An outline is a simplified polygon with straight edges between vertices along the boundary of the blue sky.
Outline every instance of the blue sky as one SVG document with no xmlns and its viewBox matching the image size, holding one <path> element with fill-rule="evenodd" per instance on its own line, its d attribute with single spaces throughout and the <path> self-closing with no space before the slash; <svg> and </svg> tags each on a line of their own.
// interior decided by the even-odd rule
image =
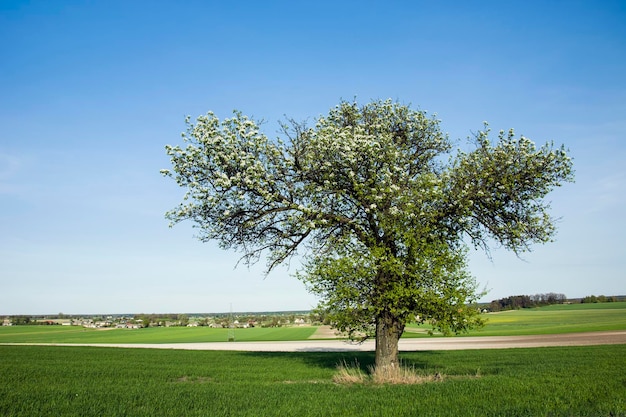
<svg viewBox="0 0 626 417">
<path fill-rule="evenodd" d="M 550 194 L 554 215 L 561 218 L 556 243 L 536 247 L 521 260 L 503 250 L 493 249 L 491 261 L 483 252 L 471 252 L 470 269 L 480 283 L 491 291 L 483 300 L 553 291 L 576 297 L 592 294 L 625 294 L 626 126 L 626 4 L 621 1 L 430 2 L 420 1 L 353 2 L 71 1 L 3 1 L 0 5 L 0 314 L 203 312 L 248 311 L 311 309 L 317 302 L 293 276 L 297 261 L 263 278 L 262 268 L 234 268 L 239 255 L 195 240 L 189 223 L 169 229 L 163 213 L 179 203 L 184 191 L 158 173 L 170 165 L 164 150 L 165 144 L 179 144 L 186 114 L 195 117 L 210 110 L 227 118 L 235 108 L 264 121 L 267 134 L 274 137 L 279 119 L 313 120 L 343 99 L 369 100 L 391 98 L 438 115 L 451 138 L 463 141 L 487 121 L 495 131 L 512 128 L 539 143 L 565 143 L 574 159 L 577 180 Z"/>
</svg>

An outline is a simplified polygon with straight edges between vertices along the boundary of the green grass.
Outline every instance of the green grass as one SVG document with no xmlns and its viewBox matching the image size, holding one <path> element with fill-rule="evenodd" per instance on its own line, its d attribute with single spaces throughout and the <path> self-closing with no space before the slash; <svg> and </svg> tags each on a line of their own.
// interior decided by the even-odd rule
<svg viewBox="0 0 626 417">
<path fill-rule="evenodd" d="M 403 362 L 425 374 L 441 373 L 444 381 L 413 385 L 338 385 L 331 382 L 337 364 L 358 362 L 364 369 L 373 362 L 373 353 L 264 353 L 126 349 L 77 347 L 0 346 L 0 416 L 257 416 L 487 416 L 626 416 L 626 345 L 607 346 L 402 353 Z"/>
<path fill-rule="evenodd" d="M 214 329 L 206 327 L 172 327 L 168 328 L 160 327 L 133 330 L 127 329 L 110 329 L 106 330 L 94 329 L 86 329 L 76 326 L 11 326 L 0 328 L 0 343 L 183 343 L 206 342 L 221 342 L 228 341 L 228 329 Z M 235 341 L 280 341 L 305 340 L 315 332 L 316 327 L 286 327 L 284 328 L 260 328 L 234 329 Z"/>
<path fill-rule="evenodd" d="M 612 302 L 610 303 L 590 303 L 562 304 L 558 304 L 542 307 L 540 309 L 549 310 L 564 310 L 568 311 L 575 310 L 622 310 L 626 309 L 626 302 Z"/>
<path fill-rule="evenodd" d="M 472 331 L 465 335 L 474 336 L 501 336 L 568 333 L 599 331 L 626 330 L 626 302 L 609 303 L 557 305 L 544 307 L 484 314 L 483 316 L 487 322 L 484 328 Z M 406 337 L 423 337 L 426 326 L 408 325 Z"/>
</svg>

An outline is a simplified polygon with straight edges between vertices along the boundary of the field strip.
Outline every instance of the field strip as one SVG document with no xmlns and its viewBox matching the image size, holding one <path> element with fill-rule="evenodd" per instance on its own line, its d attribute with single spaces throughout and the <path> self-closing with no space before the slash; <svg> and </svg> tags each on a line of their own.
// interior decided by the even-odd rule
<svg viewBox="0 0 626 417">
<path fill-rule="evenodd" d="M 399 345 L 400 351 L 425 351 L 479 349 L 527 348 L 538 347 L 565 346 L 581 346 L 615 344 L 626 344 L 626 330 L 622 331 L 612 331 L 560 334 L 517 336 L 448 337 L 443 337 L 412 339 L 401 339 Z M 373 339 L 360 344 L 341 340 L 305 340 L 303 341 L 243 342 L 171 343 L 154 344 L 106 343 L 0 343 L 0 345 L 23 346 L 79 346 L 102 347 L 201 350 L 242 351 L 261 352 L 330 352 L 375 351 L 375 345 Z"/>
</svg>

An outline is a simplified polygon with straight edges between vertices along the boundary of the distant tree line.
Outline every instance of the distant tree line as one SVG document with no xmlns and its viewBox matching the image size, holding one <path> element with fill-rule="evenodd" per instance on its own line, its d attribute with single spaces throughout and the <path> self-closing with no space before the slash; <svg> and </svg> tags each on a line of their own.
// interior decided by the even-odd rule
<svg viewBox="0 0 626 417">
<path fill-rule="evenodd" d="M 544 293 L 546 294 L 524 295 L 519 295 L 511 296 L 492 301 L 489 308 L 493 312 L 519 309 L 524 308 L 531 308 L 556 304 L 564 304 L 567 300 L 566 294 L 554 293 Z"/>
<path fill-rule="evenodd" d="M 615 296 L 608 296 L 600 295 L 598 296 L 592 295 L 581 298 L 581 303 L 598 303 L 611 302 L 615 302 L 619 301 L 619 298 Z"/>
<path fill-rule="evenodd" d="M 31 316 L 21 315 L 14 315 L 16 316 L 11 316 L 11 322 L 15 325 L 23 325 L 38 324 L 36 321 L 32 320 Z"/>
</svg>

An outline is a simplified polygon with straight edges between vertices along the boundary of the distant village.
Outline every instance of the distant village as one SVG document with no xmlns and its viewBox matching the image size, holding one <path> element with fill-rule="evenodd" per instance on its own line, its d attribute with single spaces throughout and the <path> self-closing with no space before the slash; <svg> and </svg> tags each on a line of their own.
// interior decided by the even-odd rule
<svg viewBox="0 0 626 417">
<path fill-rule="evenodd" d="M 323 318 L 318 314 L 308 311 L 298 311 L 294 312 L 242 313 L 192 314 L 157 314 L 117 315 L 66 315 L 62 313 L 54 315 L 41 316 L 19 315 L 2 317 L 2 326 L 23 325 L 44 325 L 81 326 L 85 328 L 102 329 L 116 328 L 121 329 L 137 329 L 151 327 L 195 327 L 226 328 L 274 327 L 316 325 L 323 324 Z"/>
<path fill-rule="evenodd" d="M 116 328 L 121 329 L 136 329 L 152 327 L 192 327 L 229 328 L 276 327 L 330 324 L 328 319 L 322 313 L 315 311 L 289 311 L 287 312 L 235 313 L 181 314 L 143 314 L 95 315 L 68 315 L 61 313 L 43 316 L 27 315 L 15 315 L 0 317 L 3 326 L 22 325 L 46 325 L 81 326 L 85 328 L 102 329 Z M 564 294 L 556 293 L 510 296 L 487 303 L 479 303 L 478 307 L 482 313 L 495 312 L 525 308 L 533 308 L 556 304 L 598 303 L 626 301 L 626 295 L 608 296 L 601 295 L 597 296 L 592 295 L 581 298 L 567 298 Z"/>
</svg>

